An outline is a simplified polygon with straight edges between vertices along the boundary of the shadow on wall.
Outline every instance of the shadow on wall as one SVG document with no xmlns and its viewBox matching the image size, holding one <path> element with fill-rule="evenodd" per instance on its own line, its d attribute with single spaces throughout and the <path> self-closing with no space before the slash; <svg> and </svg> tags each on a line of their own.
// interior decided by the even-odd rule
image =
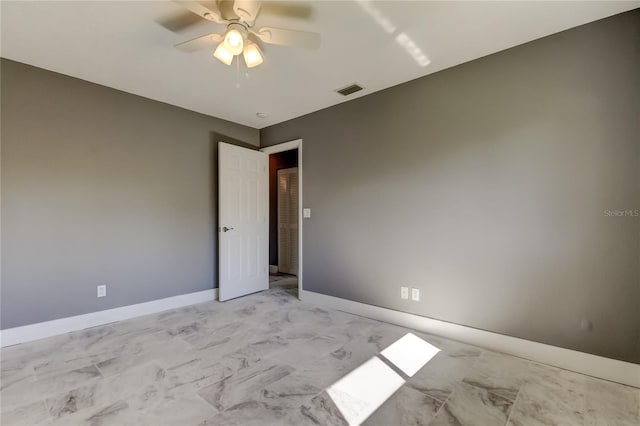
<svg viewBox="0 0 640 426">
<path fill-rule="evenodd" d="M 213 288 L 218 288 L 219 284 L 219 278 L 218 273 L 219 267 L 218 244 L 218 229 L 219 225 L 218 220 L 218 186 L 217 182 L 218 178 L 218 143 L 222 142 L 234 145 L 253 150 L 258 150 L 258 147 L 250 144 L 216 132 L 210 132 L 211 154 L 211 161 L 212 167 L 210 168 L 211 172 L 210 179 L 212 191 L 211 204 L 211 210 L 212 230 L 213 234 L 210 239 L 212 246 L 212 253 L 214 253 L 213 270 Z"/>
</svg>

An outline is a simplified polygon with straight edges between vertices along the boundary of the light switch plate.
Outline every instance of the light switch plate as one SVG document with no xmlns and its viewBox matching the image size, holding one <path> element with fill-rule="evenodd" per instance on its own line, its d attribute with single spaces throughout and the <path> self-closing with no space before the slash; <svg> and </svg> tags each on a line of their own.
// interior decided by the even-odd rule
<svg viewBox="0 0 640 426">
<path fill-rule="evenodd" d="M 303 211 L 303 217 L 306 218 L 310 218 L 311 216 L 311 209 L 309 208 L 304 208 Z"/>
<path fill-rule="evenodd" d="M 409 298 L 409 294 L 408 287 L 401 287 L 401 299 L 407 299 Z"/>
<path fill-rule="evenodd" d="M 412 288 L 411 291 L 411 299 L 414 301 L 419 301 L 420 299 L 420 289 L 414 288 Z"/>
</svg>

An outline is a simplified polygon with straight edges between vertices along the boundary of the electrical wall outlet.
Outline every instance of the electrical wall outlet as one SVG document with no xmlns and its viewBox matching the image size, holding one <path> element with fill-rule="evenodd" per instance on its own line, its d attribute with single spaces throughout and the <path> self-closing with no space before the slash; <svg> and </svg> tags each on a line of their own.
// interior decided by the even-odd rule
<svg viewBox="0 0 640 426">
<path fill-rule="evenodd" d="M 303 218 L 311 218 L 311 209 L 309 208 L 303 208 Z"/>
<path fill-rule="evenodd" d="M 400 294 L 401 299 L 407 299 L 409 298 L 409 294 L 408 287 L 401 287 L 401 296 Z"/>
<path fill-rule="evenodd" d="M 98 285 L 97 288 L 97 296 L 98 298 L 107 296 L 106 295 L 106 285 Z"/>
<path fill-rule="evenodd" d="M 420 289 L 414 288 L 412 288 L 411 295 L 412 302 L 413 301 L 419 301 L 420 299 Z"/>
</svg>

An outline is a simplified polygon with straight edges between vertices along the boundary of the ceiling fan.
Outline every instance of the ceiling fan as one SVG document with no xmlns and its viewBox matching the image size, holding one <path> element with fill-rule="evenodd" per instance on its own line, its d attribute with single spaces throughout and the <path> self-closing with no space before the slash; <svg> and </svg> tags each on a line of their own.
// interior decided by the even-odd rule
<svg viewBox="0 0 640 426">
<path fill-rule="evenodd" d="M 308 17 L 311 11 L 310 6 L 301 3 L 293 4 L 253 0 L 219 0 L 208 2 L 186 1 L 174 1 L 188 10 L 190 16 L 175 17 L 161 21 L 160 24 L 173 31 L 180 30 L 197 23 L 190 17 L 195 18 L 191 13 L 209 21 L 227 26 L 224 34 L 212 33 L 174 45 L 177 49 L 187 52 L 192 52 L 216 46 L 213 56 L 226 65 L 231 65 L 235 57 L 242 54 L 247 67 L 252 68 L 264 63 L 263 53 L 256 42 L 310 49 L 318 49 L 320 45 L 320 34 L 311 32 L 269 27 L 255 28 L 255 23 L 260 13 L 302 18 Z"/>
</svg>

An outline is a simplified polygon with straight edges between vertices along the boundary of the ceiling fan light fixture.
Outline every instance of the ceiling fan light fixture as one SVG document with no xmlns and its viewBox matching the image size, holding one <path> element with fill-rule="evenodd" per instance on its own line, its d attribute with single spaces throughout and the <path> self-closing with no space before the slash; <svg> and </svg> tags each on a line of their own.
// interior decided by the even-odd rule
<svg viewBox="0 0 640 426">
<path fill-rule="evenodd" d="M 257 66 L 263 63 L 263 57 L 262 53 L 257 45 L 253 43 L 246 43 L 244 49 L 243 54 L 247 68 L 252 68 Z"/>
<path fill-rule="evenodd" d="M 232 61 L 233 61 L 234 55 L 226 49 L 224 41 L 223 42 L 219 44 L 214 53 L 214 57 L 223 63 L 228 66 L 231 65 Z"/>
<path fill-rule="evenodd" d="M 243 50 L 244 41 L 244 37 L 241 32 L 236 29 L 230 29 L 225 36 L 224 43 L 226 50 L 235 56 L 240 54 Z"/>
</svg>

